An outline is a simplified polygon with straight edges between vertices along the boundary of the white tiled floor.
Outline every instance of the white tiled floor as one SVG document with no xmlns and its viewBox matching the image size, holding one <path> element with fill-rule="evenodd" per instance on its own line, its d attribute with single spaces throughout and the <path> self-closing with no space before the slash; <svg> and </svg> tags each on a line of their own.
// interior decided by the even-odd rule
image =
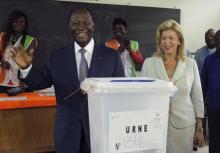
<svg viewBox="0 0 220 153">
<path fill-rule="evenodd" d="M 199 150 L 192 153 L 208 153 L 208 145 L 206 145 L 200 148 L 197 149 Z"/>
<path fill-rule="evenodd" d="M 208 148 L 208 140 L 205 140 L 205 143 L 203 147 L 197 149 L 199 150 L 196 151 L 192 153 L 209 153 Z"/>
</svg>

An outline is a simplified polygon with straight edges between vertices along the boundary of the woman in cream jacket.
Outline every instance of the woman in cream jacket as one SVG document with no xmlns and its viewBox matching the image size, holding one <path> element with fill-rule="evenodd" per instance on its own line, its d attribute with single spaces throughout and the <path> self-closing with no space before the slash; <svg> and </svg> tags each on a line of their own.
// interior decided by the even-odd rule
<svg viewBox="0 0 220 153">
<path fill-rule="evenodd" d="M 184 51 L 184 39 L 182 33 L 181 27 L 176 21 L 172 20 L 167 20 L 161 24 L 158 28 L 156 32 L 157 50 L 153 57 L 145 59 L 142 69 L 142 76 L 155 78 L 168 81 L 172 81 L 178 90 L 170 100 L 169 119 L 168 129 L 167 144 L 167 153 L 193 153 L 193 141 L 200 146 L 203 144 L 203 138 L 202 119 L 204 116 L 204 107 L 201 86 L 198 69 L 195 61 L 192 59 L 186 57 Z"/>
</svg>

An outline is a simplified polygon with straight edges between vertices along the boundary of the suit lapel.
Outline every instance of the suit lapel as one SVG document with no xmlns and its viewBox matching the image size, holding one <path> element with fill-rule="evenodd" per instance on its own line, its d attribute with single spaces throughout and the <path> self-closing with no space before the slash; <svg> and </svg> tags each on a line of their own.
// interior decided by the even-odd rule
<svg viewBox="0 0 220 153">
<path fill-rule="evenodd" d="M 175 71 L 173 77 L 172 81 L 178 81 L 176 80 L 180 79 L 181 76 L 182 78 L 184 71 L 185 73 L 186 64 L 187 66 L 187 61 L 179 60 Z"/>
<path fill-rule="evenodd" d="M 169 79 L 167 75 L 167 72 L 166 72 L 162 58 L 155 57 L 154 60 L 155 70 L 159 78 L 159 79 L 169 81 Z"/>
<path fill-rule="evenodd" d="M 72 76 L 70 77 L 73 78 L 74 83 L 78 83 L 79 85 L 78 74 L 76 60 L 75 54 L 74 43 L 71 43 L 71 44 L 68 49 L 66 59 L 67 57 L 66 61 L 71 61 L 73 62 L 69 62 L 68 65 L 68 70 L 69 68 L 68 72 L 70 72 Z"/>
<path fill-rule="evenodd" d="M 165 69 L 164 64 L 162 58 L 157 58 L 156 56 L 155 60 L 154 65 L 155 63 L 155 68 L 156 72 L 159 77 L 159 79 L 165 80 L 168 81 L 177 81 L 182 76 L 185 71 L 186 65 L 188 63 L 182 60 L 179 60 L 177 64 L 177 66 L 174 73 L 172 80 L 169 80 L 167 73 Z"/>
<path fill-rule="evenodd" d="M 91 62 L 88 74 L 88 77 L 93 77 L 97 76 L 98 72 L 100 69 L 102 63 L 103 57 L 102 50 L 101 46 L 99 46 L 95 45 L 93 53 Z"/>
</svg>

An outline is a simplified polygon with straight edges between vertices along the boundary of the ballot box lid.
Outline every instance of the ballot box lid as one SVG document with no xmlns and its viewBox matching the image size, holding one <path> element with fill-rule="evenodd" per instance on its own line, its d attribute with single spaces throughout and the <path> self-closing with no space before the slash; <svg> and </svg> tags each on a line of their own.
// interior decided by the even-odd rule
<svg viewBox="0 0 220 153">
<path fill-rule="evenodd" d="M 117 78 L 113 77 L 115 78 L 86 78 L 85 81 L 82 82 L 80 86 L 81 89 L 88 93 L 91 92 L 107 93 L 105 92 L 114 93 L 127 93 L 134 92 L 132 93 L 141 92 L 167 92 L 171 94 L 175 92 L 173 91 L 176 91 L 176 87 L 174 86 L 172 82 L 151 78 L 143 77 L 129 77 Z"/>
</svg>

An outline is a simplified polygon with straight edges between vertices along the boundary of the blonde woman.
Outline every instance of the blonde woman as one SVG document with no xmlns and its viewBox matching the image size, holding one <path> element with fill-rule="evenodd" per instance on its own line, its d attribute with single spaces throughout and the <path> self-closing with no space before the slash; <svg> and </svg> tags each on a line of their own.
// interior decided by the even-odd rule
<svg viewBox="0 0 220 153">
<path fill-rule="evenodd" d="M 146 76 L 168 81 L 172 81 L 178 89 L 177 91 L 170 101 L 169 119 L 167 141 L 167 153 L 193 153 L 193 141 L 200 146 L 202 146 L 204 137 L 203 134 L 202 123 L 202 119 L 204 116 L 204 109 L 202 92 L 198 69 L 196 62 L 192 59 L 185 56 L 184 47 L 184 40 L 181 27 L 176 21 L 172 20 L 167 20 L 160 25 L 157 29 L 156 34 L 157 49 L 153 57 L 145 59 L 142 69 L 142 76 Z"/>
</svg>

